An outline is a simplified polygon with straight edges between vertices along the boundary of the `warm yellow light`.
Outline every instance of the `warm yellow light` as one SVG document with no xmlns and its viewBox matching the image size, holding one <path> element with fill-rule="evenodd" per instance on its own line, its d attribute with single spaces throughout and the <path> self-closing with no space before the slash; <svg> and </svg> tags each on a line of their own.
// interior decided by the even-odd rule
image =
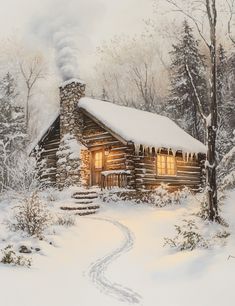
<svg viewBox="0 0 235 306">
<path fill-rule="evenodd" d="M 94 164 L 96 169 L 102 169 L 103 161 L 103 156 L 102 152 L 96 152 L 94 156 Z"/>
<path fill-rule="evenodd" d="M 159 176 L 163 176 L 167 175 L 171 176 L 176 175 L 176 161 L 174 156 L 170 155 L 157 154 L 157 173 Z"/>
</svg>

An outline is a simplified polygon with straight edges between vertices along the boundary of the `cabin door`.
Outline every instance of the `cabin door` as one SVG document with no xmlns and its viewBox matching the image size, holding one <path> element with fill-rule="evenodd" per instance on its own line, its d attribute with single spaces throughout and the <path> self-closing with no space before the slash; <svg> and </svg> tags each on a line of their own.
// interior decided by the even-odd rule
<svg viewBox="0 0 235 306">
<path fill-rule="evenodd" d="M 92 186 L 100 186 L 101 184 L 101 172 L 105 170 L 105 163 L 104 152 L 103 150 L 99 150 L 97 151 L 93 151 L 92 154 L 92 159 L 91 176 L 91 180 Z"/>
</svg>

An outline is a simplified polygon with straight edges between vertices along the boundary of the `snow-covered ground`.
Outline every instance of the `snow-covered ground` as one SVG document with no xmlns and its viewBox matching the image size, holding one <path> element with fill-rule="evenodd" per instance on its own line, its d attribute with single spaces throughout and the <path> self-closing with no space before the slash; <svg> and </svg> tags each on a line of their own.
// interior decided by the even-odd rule
<svg viewBox="0 0 235 306">
<path fill-rule="evenodd" d="M 0 305 L 5 306 L 107 306 L 115 306 L 136 304 L 147 306 L 222 306 L 233 306 L 235 298 L 234 284 L 235 280 L 235 258 L 228 259 L 228 255 L 235 255 L 235 192 L 229 194 L 226 204 L 223 208 L 223 215 L 230 224 L 229 230 L 232 234 L 228 239 L 226 247 L 216 247 L 212 249 L 199 249 L 192 251 L 177 252 L 164 246 L 164 237 L 175 235 L 174 224 L 177 224 L 194 210 L 197 202 L 189 202 L 182 206 L 155 208 L 145 205 L 136 205 L 129 203 L 104 204 L 99 213 L 93 216 L 77 217 L 76 225 L 68 228 L 54 227 L 46 241 L 36 242 L 42 251 L 33 254 L 33 264 L 30 269 L 26 268 L 0 265 Z M 6 216 L 7 207 L 2 207 L 2 215 Z M 1 241 L 1 246 L 7 242 Z"/>
</svg>

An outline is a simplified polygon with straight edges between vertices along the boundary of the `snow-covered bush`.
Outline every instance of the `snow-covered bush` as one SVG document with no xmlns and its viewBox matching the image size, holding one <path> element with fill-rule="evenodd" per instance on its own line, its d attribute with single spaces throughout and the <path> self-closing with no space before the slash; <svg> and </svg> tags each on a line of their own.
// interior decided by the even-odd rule
<svg viewBox="0 0 235 306">
<path fill-rule="evenodd" d="M 167 186 L 163 185 L 160 186 L 160 187 L 156 189 L 152 195 L 151 194 L 152 198 L 153 204 L 159 207 L 163 207 L 169 205 L 177 205 L 182 204 L 183 201 L 191 194 L 189 189 L 186 186 L 184 189 L 171 192 L 168 191 Z"/>
<path fill-rule="evenodd" d="M 102 201 L 109 203 L 112 202 L 127 201 L 131 201 L 138 204 L 148 204 L 153 205 L 159 207 L 163 207 L 169 205 L 177 205 L 182 204 L 185 199 L 191 194 L 190 190 L 186 187 L 181 190 L 178 190 L 173 192 L 169 191 L 167 185 L 163 184 L 154 190 L 150 191 L 132 191 L 134 190 L 117 191 L 113 193 L 109 191 L 105 192 L 101 197 Z"/>
<path fill-rule="evenodd" d="M 208 248 L 208 243 L 199 232 L 199 230 L 197 226 L 196 225 L 194 220 L 183 220 L 183 224 L 181 226 L 179 225 L 175 225 L 175 228 L 177 233 L 175 237 L 171 238 L 164 238 L 165 242 L 165 245 L 179 249 L 180 251 L 187 250 L 192 250 L 198 247 Z"/>
<path fill-rule="evenodd" d="M 13 249 L 13 247 L 12 245 L 8 245 L 8 246 L 1 250 L 2 254 L 2 257 L 0 262 L 4 264 L 8 264 L 13 265 L 30 267 L 31 265 L 32 260 L 29 258 L 25 258 L 25 257 L 21 255 L 17 255 Z"/>
<path fill-rule="evenodd" d="M 199 201 L 200 207 L 199 211 L 196 213 L 196 217 L 197 216 L 204 220 L 209 220 L 209 210 L 206 197 L 206 193 L 203 193 L 201 199 Z"/>
<path fill-rule="evenodd" d="M 54 202 L 58 200 L 60 196 L 60 193 L 58 189 L 54 187 L 47 187 L 49 188 L 45 188 L 41 194 L 41 197 L 47 202 Z"/>
<path fill-rule="evenodd" d="M 16 222 L 11 223 L 10 227 L 14 230 L 21 230 L 25 232 L 31 236 L 35 236 L 40 237 L 44 230 L 49 224 L 51 217 L 48 211 L 41 202 L 37 192 L 33 192 L 31 196 L 24 200 L 23 203 L 16 207 L 15 220 Z"/>
<path fill-rule="evenodd" d="M 194 215 L 205 221 L 208 220 L 209 220 L 209 210 L 207 200 L 207 195 L 205 190 L 200 193 L 198 199 L 196 195 L 193 197 L 198 201 L 199 205 L 199 209 Z M 224 201 L 226 197 L 226 193 L 222 190 L 220 189 L 218 192 L 218 211 L 221 212 L 221 208 L 224 203 Z M 216 221 L 221 225 L 225 227 L 228 227 L 228 224 L 224 218 L 220 215 Z"/>
<path fill-rule="evenodd" d="M 0 167 L 0 176 L 3 170 L 5 174 L 5 180 L 0 182 L 0 194 L 1 198 L 16 199 L 21 200 L 27 196 L 35 190 L 42 187 L 38 179 L 38 172 L 36 168 L 36 159 L 28 156 L 26 152 L 18 151 L 14 151 L 9 158 L 9 163 L 5 164 L 4 169 Z"/>
<path fill-rule="evenodd" d="M 197 248 L 209 248 L 215 245 L 225 245 L 226 241 L 230 234 L 230 233 L 223 228 L 224 227 L 218 228 L 212 228 L 210 234 L 208 231 L 204 232 L 202 225 L 199 221 L 201 220 L 183 219 L 181 225 L 175 225 L 176 235 L 172 238 L 168 237 L 164 238 L 164 246 L 168 245 L 173 248 L 175 248 L 180 251 L 187 250 L 191 251 Z M 209 223 L 205 226 L 208 230 Z M 217 225 L 220 226 L 222 225 Z"/>
<path fill-rule="evenodd" d="M 58 216 L 55 222 L 56 225 L 64 226 L 68 227 L 70 226 L 74 226 L 76 223 L 75 217 L 71 215 L 67 214 L 68 215 L 62 215 Z"/>
</svg>

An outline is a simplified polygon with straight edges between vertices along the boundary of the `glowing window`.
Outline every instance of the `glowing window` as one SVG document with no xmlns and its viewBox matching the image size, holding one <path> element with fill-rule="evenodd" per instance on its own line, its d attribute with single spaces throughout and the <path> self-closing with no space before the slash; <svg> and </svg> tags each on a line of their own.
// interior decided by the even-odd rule
<svg viewBox="0 0 235 306">
<path fill-rule="evenodd" d="M 94 163 L 95 169 L 102 169 L 103 165 L 103 153 L 101 152 L 96 152 L 94 155 Z"/>
<path fill-rule="evenodd" d="M 172 176 L 176 175 L 176 164 L 175 157 L 171 155 L 164 155 L 158 154 L 157 157 L 157 173 L 159 176 L 163 176 L 167 175 Z"/>
</svg>

